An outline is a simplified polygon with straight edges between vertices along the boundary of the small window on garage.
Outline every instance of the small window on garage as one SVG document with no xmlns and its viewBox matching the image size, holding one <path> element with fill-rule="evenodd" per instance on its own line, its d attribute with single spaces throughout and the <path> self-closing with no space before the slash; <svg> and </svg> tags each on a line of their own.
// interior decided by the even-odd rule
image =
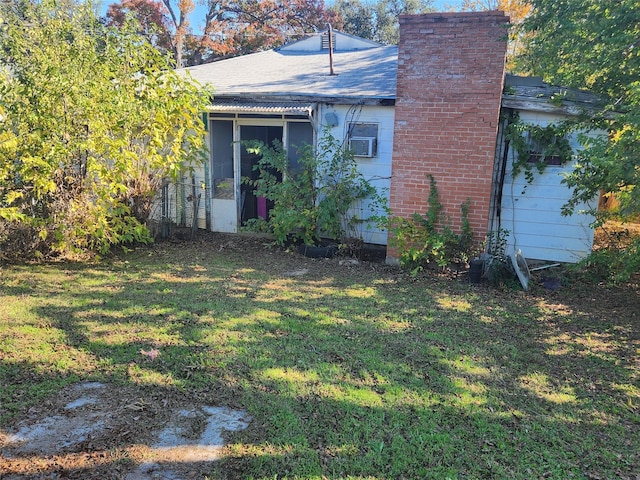
<svg viewBox="0 0 640 480">
<path fill-rule="evenodd" d="M 572 152 L 569 142 L 566 136 L 557 133 L 553 125 L 543 127 L 535 127 L 527 132 L 527 142 L 529 146 L 529 154 L 528 163 L 543 164 L 554 166 L 558 166 L 564 164 L 567 160 L 571 158 Z"/>
<path fill-rule="evenodd" d="M 349 126 L 349 147 L 355 156 L 368 158 L 375 157 L 377 152 L 378 124 L 368 123 L 351 123 Z"/>
</svg>

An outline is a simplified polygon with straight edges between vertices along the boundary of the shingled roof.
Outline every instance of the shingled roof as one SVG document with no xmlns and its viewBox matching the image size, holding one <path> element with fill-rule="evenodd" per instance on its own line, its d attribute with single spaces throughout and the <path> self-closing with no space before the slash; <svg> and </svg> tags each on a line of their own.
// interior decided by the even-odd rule
<svg viewBox="0 0 640 480">
<path fill-rule="evenodd" d="M 327 47 L 327 32 L 321 32 L 275 49 L 185 68 L 196 81 L 213 86 L 216 104 L 233 106 L 237 111 L 236 102 L 256 101 L 261 102 L 313 102 L 318 101 L 348 103 L 394 105 L 396 96 L 396 78 L 398 66 L 398 50 L 396 46 L 387 46 L 340 32 L 334 32 L 333 70 L 335 74 L 331 76 L 330 59 Z M 507 74 L 502 102 L 502 107 L 561 113 L 573 115 L 596 107 L 600 102 L 599 98 L 588 92 L 549 85 L 536 77 L 521 77 Z"/>
<path fill-rule="evenodd" d="M 333 65 L 334 75 L 330 75 L 330 60 L 328 50 L 323 49 L 320 34 L 285 46 L 279 49 L 265 51 L 192 67 L 185 68 L 197 82 L 213 85 L 215 97 L 241 97 L 306 100 L 331 99 L 384 102 L 394 100 L 396 93 L 397 47 L 383 45 L 336 32 L 335 49 L 333 53 Z"/>
</svg>

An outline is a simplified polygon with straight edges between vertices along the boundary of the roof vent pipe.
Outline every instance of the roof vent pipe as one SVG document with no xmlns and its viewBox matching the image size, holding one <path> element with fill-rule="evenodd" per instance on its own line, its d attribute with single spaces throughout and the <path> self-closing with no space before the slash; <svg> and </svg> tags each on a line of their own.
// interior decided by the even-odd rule
<svg viewBox="0 0 640 480">
<path fill-rule="evenodd" d="M 328 31 L 328 38 L 329 52 L 330 70 L 330 74 L 331 76 L 336 75 L 334 71 L 333 58 L 333 34 L 331 24 L 327 23 Z"/>
</svg>

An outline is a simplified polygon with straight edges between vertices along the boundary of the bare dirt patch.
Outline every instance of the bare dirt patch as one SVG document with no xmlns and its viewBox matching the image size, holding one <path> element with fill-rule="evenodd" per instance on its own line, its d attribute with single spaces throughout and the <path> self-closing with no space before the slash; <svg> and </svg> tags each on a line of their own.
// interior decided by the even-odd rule
<svg viewBox="0 0 640 480">
<path fill-rule="evenodd" d="M 211 462 L 218 459 L 227 433 L 245 429 L 252 419 L 243 411 L 223 406 L 195 405 L 179 395 L 161 398 L 139 398 L 133 389 L 93 382 L 84 382 L 65 388 L 56 397 L 32 410 L 19 423 L 13 432 L 0 434 L 0 471 L 5 479 L 32 478 L 121 478 L 126 480 L 202 478 Z"/>
</svg>

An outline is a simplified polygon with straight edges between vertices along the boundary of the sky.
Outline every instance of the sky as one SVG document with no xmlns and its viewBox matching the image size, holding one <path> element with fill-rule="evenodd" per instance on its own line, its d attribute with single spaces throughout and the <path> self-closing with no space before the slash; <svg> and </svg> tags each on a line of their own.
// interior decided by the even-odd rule
<svg viewBox="0 0 640 480">
<path fill-rule="evenodd" d="M 200 2 L 196 1 L 196 10 L 191 14 L 190 19 L 191 27 L 194 32 L 202 28 L 201 24 L 203 20 L 205 11 L 205 7 L 199 4 Z M 434 0 L 433 5 L 436 10 L 449 10 L 453 7 L 459 6 L 462 2 L 462 0 Z M 112 3 L 118 3 L 115 1 L 107 0 L 103 0 L 100 4 L 100 14 L 105 16 L 108 6 Z M 325 5 L 329 6 L 333 4 L 333 0 L 325 0 Z"/>
</svg>

